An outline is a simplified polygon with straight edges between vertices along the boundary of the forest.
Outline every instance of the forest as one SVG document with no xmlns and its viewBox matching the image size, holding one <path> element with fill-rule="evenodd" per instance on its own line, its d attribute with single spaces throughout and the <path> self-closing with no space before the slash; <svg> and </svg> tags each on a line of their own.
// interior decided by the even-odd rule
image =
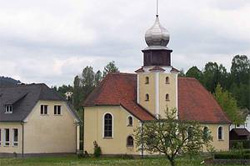
<svg viewBox="0 0 250 166">
<path fill-rule="evenodd" d="M 233 57 L 231 62 L 231 66 L 229 71 L 221 64 L 214 62 L 210 62 L 206 63 L 204 67 L 200 70 L 197 66 L 193 66 L 186 71 L 181 70 L 178 77 L 192 77 L 197 79 L 207 90 L 213 94 L 215 98 L 225 112 L 232 121 L 234 123 L 238 124 L 243 122 L 245 117 L 249 112 L 250 108 L 250 61 L 247 55 L 237 55 Z M 73 93 L 72 97 L 68 100 L 74 105 L 74 108 L 81 113 L 82 109 L 82 103 L 92 91 L 102 80 L 108 73 L 115 72 L 119 72 L 119 68 L 116 66 L 114 61 L 107 63 L 102 72 L 99 70 L 95 72 L 92 66 L 86 66 L 81 72 L 81 74 L 75 76 L 73 82 L 73 86 L 71 85 L 53 86 L 53 88 L 63 96 L 65 96 L 65 93 L 69 91 Z M 0 79 L 0 86 L 13 85 L 21 82 L 11 78 L 2 76 Z"/>
<path fill-rule="evenodd" d="M 221 64 L 214 62 L 209 62 L 205 64 L 204 68 L 200 69 L 194 65 L 185 72 L 182 69 L 178 77 L 192 77 L 197 79 L 206 89 L 212 93 L 220 105 L 234 123 L 241 123 L 244 121 L 244 117 L 248 110 L 250 110 L 250 61 L 246 55 L 237 55 L 232 58 L 230 72 Z M 75 109 L 81 111 L 83 102 L 92 91 L 101 81 L 108 73 L 113 72 L 120 72 L 114 61 L 112 61 L 105 66 L 103 71 L 99 70 L 95 73 L 93 67 L 87 66 L 82 70 L 81 74 L 74 77 L 73 86 L 69 85 L 63 85 L 59 87 L 54 86 L 53 88 L 63 95 L 68 91 L 72 91 L 73 95 L 71 99 L 72 104 L 74 105 Z"/>
</svg>

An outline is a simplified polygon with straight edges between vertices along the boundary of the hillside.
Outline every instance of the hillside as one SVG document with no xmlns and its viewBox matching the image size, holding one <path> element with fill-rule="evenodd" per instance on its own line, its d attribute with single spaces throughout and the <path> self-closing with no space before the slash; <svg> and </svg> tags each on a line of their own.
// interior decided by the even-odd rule
<svg viewBox="0 0 250 166">
<path fill-rule="evenodd" d="M 12 78 L 8 77 L 0 76 L 0 86 L 4 86 L 15 85 L 21 83 L 19 80 L 16 80 Z"/>
</svg>

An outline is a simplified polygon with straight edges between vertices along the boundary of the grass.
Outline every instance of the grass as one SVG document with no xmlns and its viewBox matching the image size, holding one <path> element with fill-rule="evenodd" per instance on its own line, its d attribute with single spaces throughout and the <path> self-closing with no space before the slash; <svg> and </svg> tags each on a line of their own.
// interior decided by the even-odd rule
<svg viewBox="0 0 250 166">
<path fill-rule="evenodd" d="M 133 159 L 111 158 L 79 158 L 76 156 L 67 156 L 65 157 L 43 157 L 21 158 L 0 158 L 0 166 L 170 166 L 170 165 L 167 159 L 163 158 L 155 158 L 137 159 Z M 198 156 L 194 158 L 196 159 L 191 159 L 187 157 L 182 157 L 177 159 L 177 166 L 198 166 L 205 165 L 200 163 L 205 159 L 203 157 L 199 156 Z M 220 165 L 223 166 L 237 166 L 235 165 Z"/>
</svg>

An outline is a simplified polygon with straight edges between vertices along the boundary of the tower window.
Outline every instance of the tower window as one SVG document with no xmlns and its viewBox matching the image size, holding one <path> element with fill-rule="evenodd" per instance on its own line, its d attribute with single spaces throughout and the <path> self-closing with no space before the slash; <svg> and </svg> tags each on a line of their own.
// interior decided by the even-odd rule
<svg viewBox="0 0 250 166">
<path fill-rule="evenodd" d="M 133 147 L 134 145 L 134 140 L 132 136 L 128 136 L 127 139 L 127 146 L 129 147 Z"/>
<path fill-rule="evenodd" d="M 145 101 L 149 101 L 149 94 L 146 94 L 145 97 Z"/>
<path fill-rule="evenodd" d="M 149 77 L 145 77 L 145 84 L 149 84 Z"/>
<path fill-rule="evenodd" d="M 169 77 L 166 77 L 165 79 L 165 83 L 168 84 L 169 84 Z"/>
<path fill-rule="evenodd" d="M 133 120 L 132 116 L 129 116 L 128 119 L 128 126 L 133 126 Z"/>
<path fill-rule="evenodd" d="M 106 113 L 108 114 L 105 114 L 104 119 L 104 137 L 112 137 L 112 132 L 113 126 L 112 122 L 113 124 L 113 119 L 111 114 L 110 113 Z"/>
<path fill-rule="evenodd" d="M 166 94 L 165 99 L 167 101 L 169 101 L 169 94 Z"/>
</svg>

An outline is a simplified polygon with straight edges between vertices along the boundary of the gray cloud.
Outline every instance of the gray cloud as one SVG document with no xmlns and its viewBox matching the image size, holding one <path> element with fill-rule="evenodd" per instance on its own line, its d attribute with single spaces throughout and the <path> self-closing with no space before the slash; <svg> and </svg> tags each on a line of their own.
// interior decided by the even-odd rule
<svg viewBox="0 0 250 166">
<path fill-rule="evenodd" d="M 52 1 L 48 0 L 38 1 L 27 0 L 19 1 L 9 0 L 11 1 L 0 0 L 0 75 L 11 76 L 24 82 L 44 82 L 50 85 L 54 85 L 69 84 L 73 82 L 74 76 L 80 73 L 83 68 L 87 65 L 93 66 L 95 70 L 103 70 L 103 67 L 110 61 L 115 60 L 121 71 L 126 72 L 133 72 L 142 65 L 142 55 L 141 50 L 145 48 L 144 34 L 149 27 L 153 24 L 155 15 L 155 1 L 149 0 L 139 0 L 135 1 L 119 0 L 107 0 L 103 1 L 97 0 L 76 0 L 72 1 L 68 0 L 56 0 Z M 171 38 L 169 47 L 174 50 L 172 57 L 173 65 L 180 69 L 186 70 L 191 66 L 195 65 L 201 68 L 209 61 L 213 61 L 221 63 L 229 69 L 232 57 L 237 54 L 250 54 L 250 24 L 246 16 L 250 15 L 250 3 L 246 0 L 239 0 L 236 4 L 235 0 L 206 0 L 202 1 L 192 0 L 188 1 L 184 0 L 177 0 L 175 1 L 160 1 L 160 20 L 163 26 L 169 30 Z"/>
</svg>

